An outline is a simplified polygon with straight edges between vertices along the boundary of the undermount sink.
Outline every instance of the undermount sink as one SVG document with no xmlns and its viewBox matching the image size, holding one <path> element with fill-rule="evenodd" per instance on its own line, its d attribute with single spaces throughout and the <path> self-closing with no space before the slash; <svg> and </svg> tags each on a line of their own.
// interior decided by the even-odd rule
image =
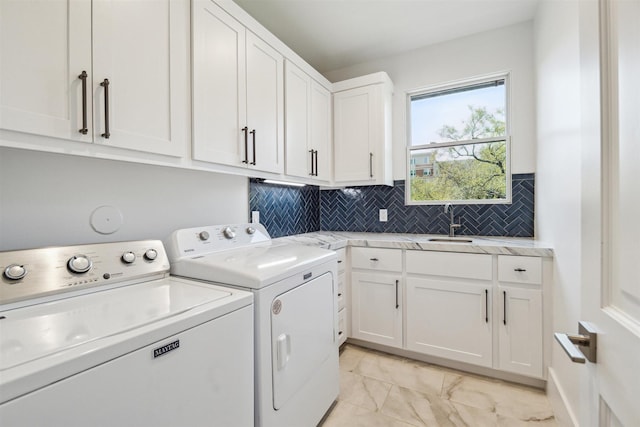
<svg viewBox="0 0 640 427">
<path fill-rule="evenodd" d="M 474 241 L 470 239 L 452 238 L 430 238 L 429 241 L 434 242 L 441 242 L 462 243 L 471 243 Z"/>
</svg>

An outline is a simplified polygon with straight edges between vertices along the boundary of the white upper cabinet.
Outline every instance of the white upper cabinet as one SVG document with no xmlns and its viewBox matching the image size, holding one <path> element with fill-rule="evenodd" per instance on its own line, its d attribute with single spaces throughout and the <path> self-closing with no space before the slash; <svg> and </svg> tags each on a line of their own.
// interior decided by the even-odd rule
<svg viewBox="0 0 640 427">
<path fill-rule="evenodd" d="M 182 155 L 189 136 L 188 81 L 189 58 L 185 51 L 188 47 L 189 33 L 189 1 L 159 0 L 133 1 L 93 0 L 93 81 L 94 141 L 114 146 L 168 155 Z M 103 84 L 108 80 L 108 90 Z M 107 139 L 107 117 L 109 122 Z"/>
<path fill-rule="evenodd" d="M 91 74 L 91 3 L 83 1 L 44 1 L 0 0 L 0 128 L 40 135 L 91 142 L 92 134 L 79 132 L 82 127 L 82 85 L 79 76 L 83 71 Z M 88 100 L 87 128 L 91 128 L 91 106 Z M 91 97 L 91 77 L 88 73 L 87 88 Z"/>
<path fill-rule="evenodd" d="M 273 48 L 249 31 L 238 21 L 210 0 L 195 0 L 193 7 L 193 159 L 237 167 L 246 167 L 267 172 L 282 173 L 284 167 L 283 144 L 283 57 Z"/>
<path fill-rule="evenodd" d="M 311 77 L 290 61 L 286 61 L 285 74 L 285 116 L 286 175 L 294 177 L 309 178 L 315 181 L 323 181 L 328 182 L 330 178 L 331 132 L 331 95 L 329 91 L 315 81 Z"/>
<path fill-rule="evenodd" d="M 391 108 L 392 84 L 385 72 L 339 82 L 334 85 L 333 103 L 334 107 L 334 182 L 340 185 L 392 185 Z"/>
<path fill-rule="evenodd" d="M 189 0 L 115 1 L 100 0 L 88 1 L 33 1 L 1 0 L 0 5 L 2 69 L 0 75 L 0 128 L 51 137 L 82 141 L 171 156 L 182 156 L 189 137 L 188 57 L 189 27 Z"/>
</svg>

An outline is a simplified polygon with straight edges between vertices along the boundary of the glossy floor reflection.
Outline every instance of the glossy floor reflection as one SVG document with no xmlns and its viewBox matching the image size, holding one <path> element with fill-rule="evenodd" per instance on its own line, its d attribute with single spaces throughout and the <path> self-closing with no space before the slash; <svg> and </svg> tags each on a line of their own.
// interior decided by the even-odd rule
<svg viewBox="0 0 640 427">
<path fill-rule="evenodd" d="M 340 356 L 340 395 L 337 403 L 321 427 L 423 426 L 529 426 L 533 425 L 556 426 L 556 422 L 545 394 L 541 390 L 453 370 L 378 352 L 347 344 Z"/>
</svg>

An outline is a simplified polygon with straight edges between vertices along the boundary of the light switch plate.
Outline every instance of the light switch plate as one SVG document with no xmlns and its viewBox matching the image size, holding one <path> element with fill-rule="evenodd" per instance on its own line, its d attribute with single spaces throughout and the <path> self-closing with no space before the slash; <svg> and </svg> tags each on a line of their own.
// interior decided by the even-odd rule
<svg viewBox="0 0 640 427">
<path fill-rule="evenodd" d="M 251 222 L 254 223 L 259 223 L 260 221 L 260 212 L 258 211 L 252 211 L 251 214 Z"/>
<path fill-rule="evenodd" d="M 379 221 L 381 222 L 385 222 L 388 220 L 388 216 L 387 209 L 380 209 L 379 212 Z"/>
</svg>

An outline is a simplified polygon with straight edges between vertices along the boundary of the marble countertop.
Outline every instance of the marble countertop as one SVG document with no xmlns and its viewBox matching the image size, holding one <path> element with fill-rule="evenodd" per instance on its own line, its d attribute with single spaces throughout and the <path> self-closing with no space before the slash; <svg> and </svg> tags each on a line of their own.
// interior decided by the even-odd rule
<svg viewBox="0 0 640 427">
<path fill-rule="evenodd" d="M 457 236 L 461 239 L 472 239 L 472 243 L 433 242 L 428 239 L 435 238 L 444 238 L 448 236 L 436 235 L 412 234 L 377 233 L 337 232 L 329 231 L 314 232 L 273 239 L 278 242 L 286 242 L 321 247 L 334 250 L 348 246 L 355 247 L 367 247 L 422 250 L 472 253 L 548 257 L 553 257 L 553 249 L 549 244 L 528 238 L 472 236 Z"/>
</svg>

